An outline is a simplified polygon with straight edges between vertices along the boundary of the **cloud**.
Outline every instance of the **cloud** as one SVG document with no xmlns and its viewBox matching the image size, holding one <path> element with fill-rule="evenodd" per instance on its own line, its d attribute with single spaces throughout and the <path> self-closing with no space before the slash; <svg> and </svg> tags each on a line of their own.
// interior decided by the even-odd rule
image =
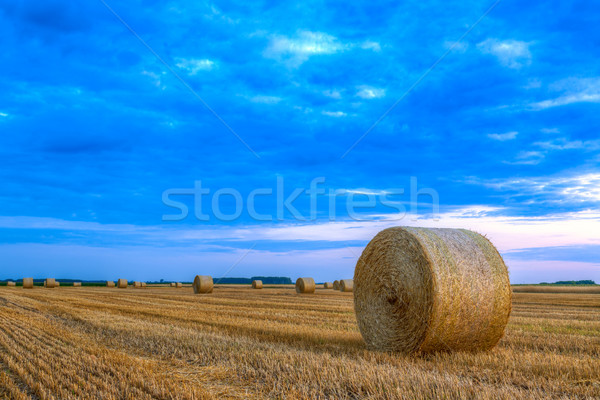
<svg viewBox="0 0 600 400">
<path fill-rule="evenodd" d="M 254 103 L 271 104 L 275 104 L 279 103 L 282 99 L 281 97 L 273 96 L 262 95 L 258 95 L 250 98 L 250 101 Z"/>
<path fill-rule="evenodd" d="M 547 134 L 556 134 L 560 133 L 560 130 L 557 128 L 544 128 L 540 129 L 540 132 Z"/>
<path fill-rule="evenodd" d="M 213 69 L 215 63 L 208 59 L 196 59 L 176 58 L 176 63 L 175 65 L 179 68 L 184 69 L 187 73 L 187 74 L 192 76 L 196 74 L 201 71 L 208 71 Z"/>
<path fill-rule="evenodd" d="M 530 109 L 537 111 L 571 104 L 582 103 L 600 103 L 600 78 L 569 78 L 557 82 L 550 86 L 551 91 L 563 92 L 562 95 L 554 98 L 532 103 L 529 105 Z"/>
<path fill-rule="evenodd" d="M 509 132 L 500 134 L 496 133 L 488 134 L 487 136 L 493 140 L 502 141 L 512 140 L 516 138 L 518 134 L 518 132 L 516 131 L 513 131 Z"/>
<path fill-rule="evenodd" d="M 342 51 L 348 47 L 335 37 L 326 33 L 321 32 L 301 31 L 294 37 L 290 37 L 275 35 L 272 37 L 268 46 L 264 52 L 264 55 L 269 58 L 286 59 L 290 61 L 295 65 L 299 65 L 308 60 L 311 56 L 333 54 Z"/>
<path fill-rule="evenodd" d="M 8 117 L 9 114 L 1 112 L 0 113 L 0 117 Z"/>
<path fill-rule="evenodd" d="M 347 116 L 347 113 L 340 111 L 322 111 L 322 115 L 338 118 Z"/>
<path fill-rule="evenodd" d="M 324 92 L 323 90 L 323 95 L 335 99 L 340 99 L 342 98 L 341 93 L 339 90 L 325 90 Z"/>
<path fill-rule="evenodd" d="M 360 44 L 360 48 L 372 50 L 378 52 L 381 50 L 381 47 L 379 43 L 371 41 L 366 41 Z"/>
<path fill-rule="evenodd" d="M 539 151 L 520 151 L 517 155 L 513 161 L 504 161 L 504 163 L 514 165 L 536 165 L 545 159 L 545 154 Z"/>
<path fill-rule="evenodd" d="M 365 85 L 360 85 L 362 86 L 358 86 L 356 96 L 365 99 L 369 99 L 380 98 L 385 96 L 385 89 L 377 88 Z"/>
<path fill-rule="evenodd" d="M 580 150 L 593 151 L 600 149 L 600 140 L 575 140 L 573 141 L 566 138 L 559 138 L 549 141 L 535 142 L 534 145 L 546 150 L 572 150 L 576 149 Z"/>
<path fill-rule="evenodd" d="M 529 47 L 532 43 L 528 42 L 513 40 L 506 40 L 502 41 L 497 39 L 490 38 L 478 44 L 477 47 L 485 54 L 490 54 L 495 56 L 503 66 L 514 69 L 518 69 L 531 63 L 531 58 L 532 58 Z"/>
</svg>

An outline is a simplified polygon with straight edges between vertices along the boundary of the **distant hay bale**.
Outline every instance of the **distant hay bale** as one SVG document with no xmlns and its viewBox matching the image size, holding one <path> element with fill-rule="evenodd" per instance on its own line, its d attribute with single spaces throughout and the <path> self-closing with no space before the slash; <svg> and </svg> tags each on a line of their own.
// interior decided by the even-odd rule
<svg viewBox="0 0 600 400">
<path fill-rule="evenodd" d="M 47 288 L 53 288 L 57 286 L 54 278 L 46 278 L 44 282 L 44 287 Z"/>
<path fill-rule="evenodd" d="M 323 285 L 325 289 L 332 289 L 333 287 L 333 283 L 329 282 L 325 282 Z"/>
<path fill-rule="evenodd" d="M 142 286 L 141 282 L 137 281 L 134 281 L 133 283 L 133 287 L 136 288 L 141 288 Z"/>
<path fill-rule="evenodd" d="M 333 290 L 340 290 L 340 286 L 338 285 L 340 285 L 339 280 L 335 280 L 333 283 Z"/>
<path fill-rule="evenodd" d="M 81 287 L 82 285 L 82 283 L 80 282 L 74 282 L 73 285 L 75 287 Z"/>
<path fill-rule="evenodd" d="M 142 288 L 146 288 L 147 287 L 147 283 L 145 282 L 141 282 L 141 286 Z"/>
<path fill-rule="evenodd" d="M 351 279 L 343 279 L 345 280 L 340 280 L 339 287 L 340 285 L 340 289 L 338 289 L 342 292 L 352 292 L 353 290 L 353 280 Z"/>
<path fill-rule="evenodd" d="M 171 282 L 170 285 L 170 287 L 176 287 L 176 283 L 175 282 Z"/>
<path fill-rule="evenodd" d="M 198 275 L 194 278 L 193 285 L 193 289 L 195 294 L 204 293 L 212 293 L 214 284 L 213 285 L 213 280 L 211 276 L 202 276 Z"/>
<path fill-rule="evenodd" d="M 115 282 L 113 281 L 107 281 L 106 284 L 107 287 L 115 287 Z"/>
<path fill-rule="evenodd" d="M 30 288 L 29 289 L 33 288 L 34 285 L 33 278 L 23 278 L 23 288 L 26 289 Z"/>
<path fill-rule="evenodd" d="M 56 281 L 54 283 L 54 287 L 60 287 L 60 282 Z"/>
<path fill-rule="evenodd" d="M 453 350 L 482 350 L 489 349 L 496 345 L 503 335 L 511 310 L 511 291 L 507 268 L 495 247 L 484 237 L 471 231 L 459 229 L 435 229 L 403 227 L 387 228 L 377 234 L 366 247 L 357 263 L 354 276 L 354 300 L 356 317 L 360 331 L 369 348 L 388 351 L 415 352 L 427 352 Z"/>
<path fill-rule="evenodd" d="M 315 282 L 313 278 L 298 278 L 296 282 L 295 288 L 297 293 L 314 293 L 316 288 Z"/>
<path fill-rule="evenodd" d="M 263 284 L 262 280 L 254 280 L 252 283 L 252 288 L 255 289 L 261 289 L 263 288 Z"/>
<path fill-rule="evenodd" d="M 177 282 L 176 284 L 176 288 L 182 288 L 183 286 L 184 285 L 180 282 Z"/>
<path fill-rule="evenodd" d="M 127 288 L 128 286 L 128 281 L 125 279 L 118 279 L 117 284 L 117 288 Z"/>
<path fill-rule="evenodd" d="M 16 285 L 16 283 L 12 281 L 8 281 L 7 284 L 7 286 L 11 287 L 15 287 Z"/>
</svg>

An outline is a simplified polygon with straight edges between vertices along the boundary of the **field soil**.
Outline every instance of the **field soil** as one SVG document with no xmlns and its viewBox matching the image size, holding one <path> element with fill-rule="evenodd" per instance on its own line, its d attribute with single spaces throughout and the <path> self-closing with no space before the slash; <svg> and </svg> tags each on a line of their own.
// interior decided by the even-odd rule
<svg viewBox="0 0 600 400">
<path fill-rule="evenodd" d="M 296 294 L 292 286 L 267 287 L 256 291 L 247 286 L 221 286 L 210 295 L 194 295 L 191 288 L 151 287 L 146 289 L 85 287 L 45 289 L 0 288 L 0 398 L 19 399 L 207 399 L 252 398 L 323 399 L 392 399 L 475 398 L 479 399 L 600 398 L 600 293 L 514 293 L 513 310 L 505 336 L 492 351 L 480 353 L 460 352 L 409 356 L 367 350 L 358 330 L 353 310 L 353 294 L 318 288 L 315 294 Z"/>
</svg>

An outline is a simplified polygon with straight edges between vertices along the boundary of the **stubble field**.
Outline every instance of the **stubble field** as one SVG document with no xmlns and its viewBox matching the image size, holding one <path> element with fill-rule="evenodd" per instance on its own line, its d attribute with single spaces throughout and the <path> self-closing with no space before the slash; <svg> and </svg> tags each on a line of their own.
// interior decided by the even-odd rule
<svg viewBox="0 0 600 400">
<path fill-rule="evenodd" d="M 319 399 L 376 398 L 390 399 L 469 398 L 600 398 L 600 294 L 574 293 L 514 293 L 513 310 L 505 336 L 493 351 L 482 353 L 443 353 L 407 356 L 368 351 L 357 328 L 351 294 L 319 289 L 312 295 L 297 295 L 292 287 L 278 287 L 253 290 L 247 287 L 219 286 L 211 295 L 194 295 L 189 287 L 181 289 L 158 287 L 143 289 L 93 288 L 89 287 L 45 289 L 0 288 L 0 398 L 29 399 L 100 398 L 104 399 L 305 398 Z"/>
</svg>

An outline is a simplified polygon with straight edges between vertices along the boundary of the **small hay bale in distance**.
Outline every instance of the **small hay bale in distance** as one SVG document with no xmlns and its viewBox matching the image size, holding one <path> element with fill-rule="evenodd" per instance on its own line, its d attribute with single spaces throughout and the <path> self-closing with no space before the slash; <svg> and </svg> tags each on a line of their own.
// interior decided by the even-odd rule
<svg viewBox="0 0 600 400">
<path fill-rule="evenodd" d="M 325 282 L 323 285 L 324 289 L 332 289 L 333 287 L 333 283 L 331 282 Z"/>
<path fill-rule="evenodd" d="M 263 288 L 263 284 L 262 280 L 254 280 L 252 283 L 252 288 L 255 289 L 261 289 Z"/>
<path fill-rule="evenodd" d="M 56 282 L 54 278 L 46 278 L 44 282 L 44 287 L 47 288 L 52 288 L 56 287 Z"/>
<path fill-rule="evenodd" d="M 297 293 L 314 293 L 316 288 L 315 282 L 313 278 L 307 277 L 305 278 L 298 278 L 295 285 L 295 289 Z"/>
<path fill-rule="evenodd" d="M 7 281 L 7 286 L 10 287 L 15 287 L 16 285 L 16 283 L 12 281 Z"/>
<path fill-rule="evenodd" d="M 182 288 L 183 286 L 184 285 L 180 282 L 178 282 L 175 284 L 176 288 Z"/>
<path fill-rule="evenodd" d="M 34 285 L 33 278 L 23 278 L 23 288 L 26 289 L 32 289 Z"/>
<path fill-rule="evenodd" d="M 335 280 L 333 283 L 333 290 L 340 290 L 340 285 L 339 280 Z"/>
<path fill-rule="evenodd" d="M 141 282 L 137 281 L 134 281 L 133 283 L 133 287 L 136 288 L 141 288 L 142 286 Z"/>
<path fill-rule="evenodd" d="M 142 288 L 146 288 L 147 287 L 147 283 L 145 282 L 141 282 L 141 286 Z"/>
<path fill-rule="evenodd" d="M 170 285 L 170 287 L 176 287 L 176 283 L 175 282 L 171 282 Z"/>
<path fill-rule="evenodd" d="M 54 287 L 60 287 L 60 282 L 56 281 L 55 280 Z"/>
<path fill-rule="evenodd" d="M 117 284 L 117 288 L 127 288 L 128 286 L 128 281 L 125 279 L 118 279 Z"/>
<path fill-rule="evenodd" d="M 198 275 L 194 278 L 193 285 L 193 289 L 195 294 L 212 293 L 214 285 L 213 280 L 211 276 L 202 276 Z"/>
<path fill-rule="evenodd" d="M 107 281 L 106 284 L 107 287 L 115 287 L 115 282 L 113 281 Z"/>
<path fill-rule="evenodd" d="M 340 289 L 338 289 L 342 292 L 352 292 L 353 290 L 353 280 L 351 279 L 342 279 L 344 280 L 340 280 L 339 287 L 340 285 Z"/>
<path fill-rule="evenodd" d="M 81 287 L 82 285 L 82 283 L 80 282 L 74 282 L 73 285 L 75 287 Z"/>
<path fill-rule="evenodd" d="M 501 256 L 488 239 L 474 232 L 461 229 L 436 229 L 405 227 L 387 228 L 377 234 L 366 247 L 357 263 L 354 276 L 354 306 L 359 329 L 368 347 L 373 349 L 408 353 L 463 350 L 470 351 L 490 349 L 496 345 L 503 335 L 511 310 L 511 291 L 507 268 Z"/>
</svg>

